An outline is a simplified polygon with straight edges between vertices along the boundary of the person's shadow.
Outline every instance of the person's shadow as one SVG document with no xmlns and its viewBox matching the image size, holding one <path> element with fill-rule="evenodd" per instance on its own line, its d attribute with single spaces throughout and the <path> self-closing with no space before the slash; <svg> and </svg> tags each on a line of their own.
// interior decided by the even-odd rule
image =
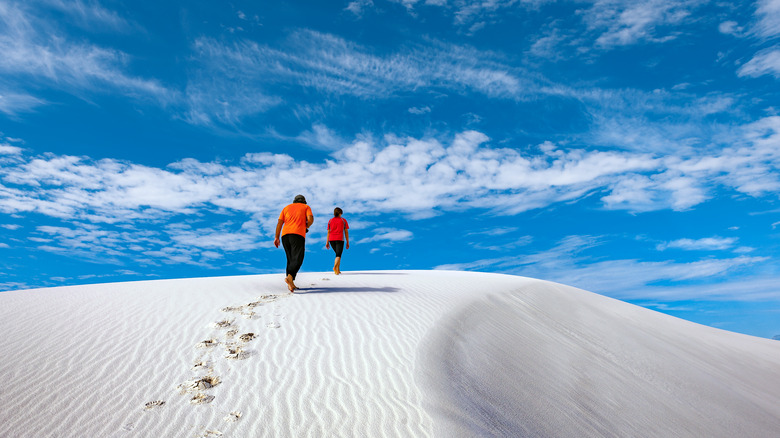
<svg viewBox="0 0 780 438">
<path fill-rule="evenodd" d="M 301 294 L 301 295 L 313 293 L 358 293 L 373 292 L 388 293 L 397 292 L 401 289 L 393 287 L 371 287 L 360 286 L 356 287 L 301 287 L 296 290 L 294 294 Z"/>
</svg>

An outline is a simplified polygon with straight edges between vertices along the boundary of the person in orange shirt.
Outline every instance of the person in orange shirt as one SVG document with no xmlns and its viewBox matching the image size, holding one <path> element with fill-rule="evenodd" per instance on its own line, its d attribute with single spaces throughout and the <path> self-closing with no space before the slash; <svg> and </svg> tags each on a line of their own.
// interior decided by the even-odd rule
<svg viewBox="0 0 780 438">
<path fill-rule="evenodd" d="M 282 211 L 279 217 L 275 234 L 274 244 L 278 249 L 280 242 L 280 232 L 281 234 L 281 242 L 283 246 L 287 257 L 286 276 L 285 281 L 291 294 L 298 288 L 294 283 L 297 274 L 302 265 L 305 252 L 305 237 L 308 230 L 314 220 L 311 208 L 307 204 L 304 195 L 297 195 L 294 199 L 293 203 L 286 206 Z"/>
</svg>

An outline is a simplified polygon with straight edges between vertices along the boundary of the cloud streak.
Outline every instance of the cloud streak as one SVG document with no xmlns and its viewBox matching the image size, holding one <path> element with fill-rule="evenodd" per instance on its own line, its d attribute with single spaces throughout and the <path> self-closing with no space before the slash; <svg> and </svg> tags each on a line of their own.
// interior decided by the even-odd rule
<svg viewBox="0 0 780 438">
<path fill-rule="evenodd" d="M 399 94 L 413 92 L 418 89 L 475 92 L 491 98 L 518 99 L 538 91 L 539 87 L 532 81 L 522 77 L 513 69 L 494 60 L 494 56 L 468 47 L 433 42 L 428 45 L 403 48 L 394 53 L 377 54 L 371 49 L 333 35 L 307 30 L 299 30 L 292 33 L 281 48 L 274 48 L 245 39 L 227 43 L 211 38 L 201 38 L 195 41 L 193 48 L 196 54 L 190 74 L 191 78 L 187 93 L 191 108 L 188 121 L 198 124 L 237 124 L 244 118 L 267 111 L 283 101 L 279 96 L 280 90 L 293 94 L 314 91 L 327 95 L 352 97 L 363 100 L 388 99 Z"/>
<path fill-rule="evenodd" d="M 6 83 L 23 90 L 34 84 L 42 84 L 71 93 L 77 94 L 85 90 L 98 91 L 105 88 L 132 96 L 138 95 L 164 103 L 172 101 L 175 94 L 153 79 L 146 79 L 126 73 L 130 58 L 126 53 L 83 42 L 76 42 L 61 33 L 54 22 L 35 15 L 25 6 L 17 2 L 0 2 L 0 51 L 3 55 L 3 61 L 0 65 L 0 73 Z M 42 99 L 23 92 L 18 92 L 0 97 L 0 109 L 9 115 L 27 111 L 44 103 Z M 52 2 L 53 6 L 61 7 L 87 21 L 110 22 L 112 26 L 120 26 L 124 21 L 101 8 L 88 8 L 81 2 L 75 3 L 76 9 L 68 8 L 60 2 Z"/>
<path fill-rule="evenodd" d="M 643 261 L 631 259 L 598 260 L 584 254 L 602 243 L 600 239 L 592 236 L 569 236 L 550 249 L 536 253 L 479 260 L 466 263 L 440 265 L 435 269 L 454 270 L 482 270 L 534 277 L 571 285 L 624 300 L 643 299 L 675 300 L 698 299 L 753 300 L 780 299 L 780 294 L 775 285 L 766 281 L 742 280 L 729 275 L 742 269 L 762 264 L 767 261 L 768 257 L 754 257 L 742 256 L 727 258 L 707 258 L 685 262 L 678 262 L 674 260 L 654 261 Z M 752 284 L 749 291 L 732 286 Z"/>
<path fill-rule="evenodd" d="M 693 239 L 685 238 L 659 244 L 656 248 L 662 251 L 668 249 L 699 250 L 704 250 L 708 251 L 717 250 L 725 250 L 733 247 L 737 240 L 736 238 L 731 238 L 709 237 L 711 238 Z"/>
</svg>

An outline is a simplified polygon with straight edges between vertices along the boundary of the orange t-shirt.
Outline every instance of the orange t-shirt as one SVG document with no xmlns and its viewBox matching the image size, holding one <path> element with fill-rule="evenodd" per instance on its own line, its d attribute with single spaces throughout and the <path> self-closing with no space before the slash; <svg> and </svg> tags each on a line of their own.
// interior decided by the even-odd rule
<svg viewBox="0 0 780 438">
<path fill-rule="evenodd" d="M 313 215 L 311 209 L 307 204 L 299 203 L 294 203 L 286 206 L 282 211 L 278 219 L 284 222 L 282 233 L 282 236 L 288 234 L 296 234 L 306 237 L 307 219 L 307 215 Z"/>
</svg>

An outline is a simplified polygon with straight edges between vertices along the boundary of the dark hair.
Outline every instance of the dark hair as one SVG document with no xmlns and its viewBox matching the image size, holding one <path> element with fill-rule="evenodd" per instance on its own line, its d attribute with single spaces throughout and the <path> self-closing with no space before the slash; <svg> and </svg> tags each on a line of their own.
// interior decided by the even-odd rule
<svg viewBox="0 0 780 438">
<path fill-rule="evenodd" d="M 338 217 L 343 214 L 343 210 L 341 208 L 337 207 L 334 210 L 334 217 Z"/>
<path fill-rule="evenodd" d="M 295 196 L 293 203 L 300 203 L 307 204 L 306 200 L 304 196 L 299 194 Z"/>
</svg>

